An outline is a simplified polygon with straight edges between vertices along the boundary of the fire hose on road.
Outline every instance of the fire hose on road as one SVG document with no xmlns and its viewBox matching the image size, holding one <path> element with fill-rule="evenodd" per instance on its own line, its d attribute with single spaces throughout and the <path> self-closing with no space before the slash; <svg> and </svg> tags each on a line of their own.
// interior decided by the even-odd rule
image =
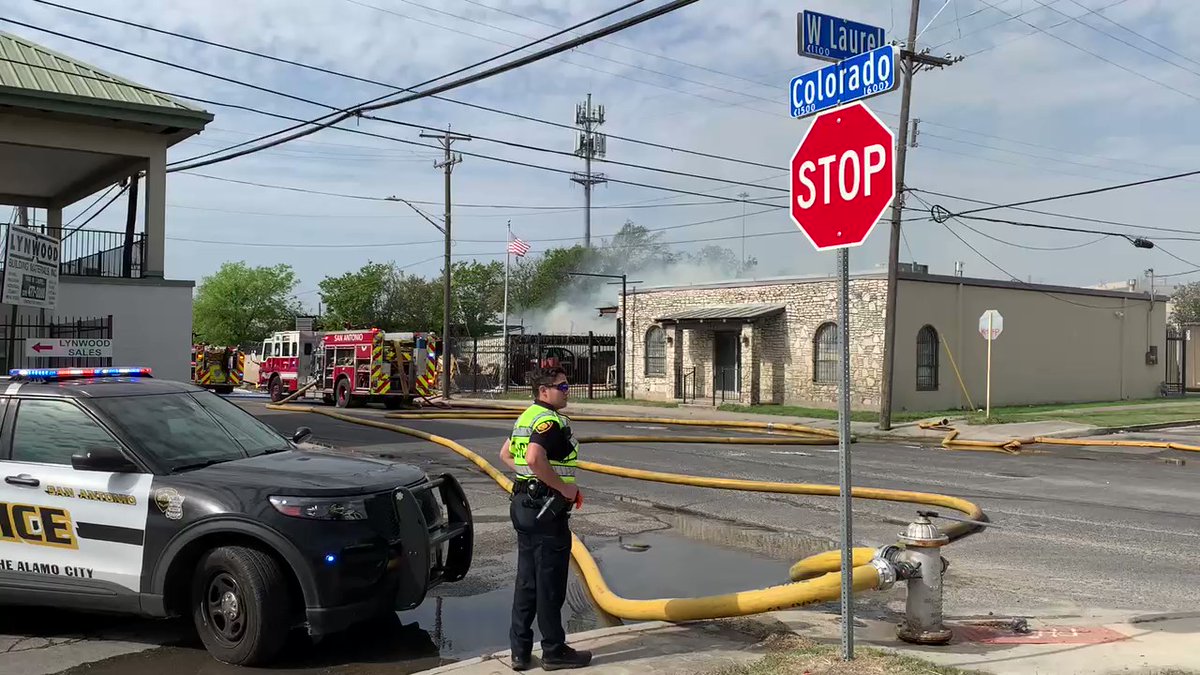
<svg viewBox="0 0 1200 675">
<path fill-rule="evenodd" d="M 678 622 L 749 615 L 839 599 L 841 591 L 840 552 L 833 551 L 812 556 L 794 564 L 789 572 L 793 582 L 759 589 L 696 598 L 628 599 L 619 596 L 607 585 L 595 561 L 580 540 L 574 536 L 571 553 L 580 577 L 600 611 L 621 619 Z M 943 633 L 948 641 L 948 632 L 941 629 L 940 603 L 941 565 L 926 564 L 923 572 L 920 565 L 905 561 L 903 550 L 891 545 L 878 550 L 864 547 L 854 548 L 853 588 L 857 592 L 890 587 L 899 578 L 911 579 L 925 577 L 925 583 L 936 585 L 938 611 L 931 621 L 918 621 L 914 633 L 939 644 Z M 572 420 L 632 422 L 731 428 L 778 433 L 767 438 L 723 437 L 696 437 L 600 436 L 579 439 L 583 442 L 694 442 L 744 444 L 749 440 L 775 443 L 836 444 L 837 438 L 830 432 L 797 425 L 633 417 L 578 415 Z M 956 510 L 975 523 L 956 522 L 940 530 L 923 517 L 909 527 L 909 537 L 900 537 L 922 555 L 938 555 L 939 546 L 980 529 L 987 518 L 978 506 L 963 499 L 937 494 L 863 487 L 851 490 L 856 498 L 935 506 Z M 838 496 L 837 485 L 801 484 L 695 476 L 642 470 L 581 461 L 579 469 L 627 478 L 718 489 L 805 495 Z M 269 409 L 322 414 L 343 421 L 406 434 L 444 446 L 475 464 L 507 492 L 512 492 L 513 481 L 484 458 L 454 440 L 401 425 L 310 406 L 267 403 Z M 492 411 L 485 412 L 391 413 L 387 418 L 436 419 L 512 419 L 519 411 Z"/>
</svg>

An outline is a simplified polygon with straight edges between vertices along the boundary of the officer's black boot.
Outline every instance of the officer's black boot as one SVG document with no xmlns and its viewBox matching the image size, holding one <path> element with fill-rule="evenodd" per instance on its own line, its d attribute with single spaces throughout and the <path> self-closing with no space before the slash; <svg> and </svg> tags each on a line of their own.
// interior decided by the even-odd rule
<svg viewBox="0 0 1200 675">
<path fill-rule="evenodd" d="M 525 671 L 531 669 L 533 666 L 532 657 L 528 654 L 520 655 L 513 653 L 511 658 L 512 664 L 512 670 L 517 671 Z"/>
<path fill-rule="evenodd" d="M 585 650 L 577 650 L 565 645 L 552 652 L 544 652 L 542 658 L 543 669 L 547 671 L 582 668 L 588 666 L 592 659 L 592 652 Z"/>
</svg>

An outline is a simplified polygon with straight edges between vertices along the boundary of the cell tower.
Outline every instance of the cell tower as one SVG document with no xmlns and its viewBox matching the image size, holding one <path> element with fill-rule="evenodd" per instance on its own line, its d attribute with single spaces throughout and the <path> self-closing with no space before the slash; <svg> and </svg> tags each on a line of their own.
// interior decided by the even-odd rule
<svg viewBox="0 0 1200 675">
<path fill-rule="evenodd" d="M 591 231 L 590 218 L 592 185 L 607 182 L 603 173 L 593 173 L 591 167 L 592 159 L 606 156 L 606 136 L 595 129 L 605 122 L 605 112 L 603 104 L 593 107 L 590 92 L 585 103 L 577 104 L 575 125 L 580 128 L 575 154 L 585 160 L 585 172 L 574 172 L 571 180 L 583 186 L 585 198 L 584 229 L 585 246 L 590 248 L 590 237 Z"/>
</svg>

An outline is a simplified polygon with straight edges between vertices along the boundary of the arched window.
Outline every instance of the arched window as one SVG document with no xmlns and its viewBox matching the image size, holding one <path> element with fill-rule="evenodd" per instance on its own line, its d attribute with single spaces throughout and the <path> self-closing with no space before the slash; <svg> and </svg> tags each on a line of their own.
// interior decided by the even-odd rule
<svg viewBox="0 0 1200 675">
<path fill-rule="evenodd" d="M 652 326 L 647 332 L 645 338 L 645 373 L 646 377 L 665 376 L 666 347 L 664 330 L 658 326 Z"/>
<path fill-rule="evenodd" d="M 837 384 L 839 358 L 838 331 L 837 323 L 827 322 L 818 327 L 814 335 L 813 348 L 813 382 L 821 384 Z"/>
<path fill-rule="evenodd" d="M 924 325 L 918 333 L 916 344 L 917 349 L 916 360 L 916 387 L 918 391 L 937 391 L 939 384 L 939 338 L 936 329 L 930 325 Z"/>
</svg>

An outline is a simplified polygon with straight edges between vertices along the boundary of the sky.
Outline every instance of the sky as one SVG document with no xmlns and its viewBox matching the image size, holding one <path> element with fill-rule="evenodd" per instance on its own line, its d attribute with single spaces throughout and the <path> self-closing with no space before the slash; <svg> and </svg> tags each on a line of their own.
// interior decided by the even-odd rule
<svg viewBox="0 0 1200 675">
<path fill-rule="evenodd" d="M 619 34 L 445 94 L 457 100 L 569 125 L 585 96 L 606 107 L 603 133 L 742 160 L 713 159 L 609 137 L 607 159 L 711 177 L 694 178 L 599 162 L 593 167 L 612 178 L 707 195 L 697 196 L 610 182 L 593 191 L 593 240 L 613 235 L 627 219 L 656 230 L 680 252 L 716 243 L 757 258 L 756 277 L 833 274 L 835 254 L 815 252 L 784 209 L 740 204 L 737 197 L 786 205 L 789 160 L 811 120 L 789 117 L 789 80 L 826 63 L 797 55 L 796 12 L 811 9 L 882 27 L 890 41 L 905 39 L 910 0 L 703 1 Z M 911 101 L 918 132 L 908 155 L 906 183 L 910 188 L 1004 204 L 1195 170 L 1200 140 L 1200 49 L 1190 37 L 1200 31 L 1200 3 L 1176 0 L 923 0 L 918 19 L 920 49 L 965 58 L 949 67 L 917 72 Z M 62 4 L 402 87 L 415 85 L 619 6 L 616 0 L 214 0 L 202 3 L 131 0 L 55 0 Z M 407 272 L 435 276 L 441 270 L 442 234 L 400 201 L 359 200 L 238 184 L 177 171 L 168 180 L 166 277 L 201 281 L 229 260 L 258 265 L 291 264 L 299 274 L 298 298 L 314 308 L 319 280 L 375 262 L 393 261 Z M 1005 209 L 980 216 L 1131 234 L 1155 241 L 1155 249 L 1135 248 L 1122 237 L 1038 229 L 978 220 L 931 222 L 927 205 L 910 196 L 899 259 L 950 275 L 961 261 L 965 275 L 1081 286 L 1143 277 L 1148 269 L 1179 282 L 1200 265 L 1200 227 L 1189 219 L 1198 176 L 1033 205 L 1028 208 L 1121 223 L 1105 224 Z M 504 260 L 506 223 L 536 251 L 583 241 L 583 193 L 568 173 L 584 169 L 582 159 L 474 139 L 454 144 L 464 161 L 454 167 L 452 225 L 455 260 Z M 416 128 L 360 119 L 260 153 L 196 170 L 207 176 L 378 198 L 400 196 L 440 220 L 444 193 L 439 149 Z M 389 89 L 129 27 L 26 0 L 3 0 L 8 18 L 340 108 L 387 94 Z M 329 109 L 1 21 L 1 28 L 148 87 L 303 119 L 321 116 Z M 392 120 L 567 152 L 576 148 L 572 130 L 426 98 L 383 111 Z M 167 161 L 186 159 L 292 125 L 289 121 L 216 105 L 198 104 L 216 116 L 205 132 L 172 148 Z M 889 229 L 885 221 L 850 255 L 852 272 L 885 271 Z M 866 104 L 895 129 L 900 88 Z M 119 203 L 93 220 L 87 229 L 122 230 L 125 208 Z M 979 204 L 917 192 L 925 202 L 958 212 Z M 467 153 L 540 165 L 557 171 L 511 165 Z M 662 2 L 650 0 L 618 15 L 622 18 Z M 95 199 L 88 197 L 66 211 L 67 220 Z"/>
</svg>

